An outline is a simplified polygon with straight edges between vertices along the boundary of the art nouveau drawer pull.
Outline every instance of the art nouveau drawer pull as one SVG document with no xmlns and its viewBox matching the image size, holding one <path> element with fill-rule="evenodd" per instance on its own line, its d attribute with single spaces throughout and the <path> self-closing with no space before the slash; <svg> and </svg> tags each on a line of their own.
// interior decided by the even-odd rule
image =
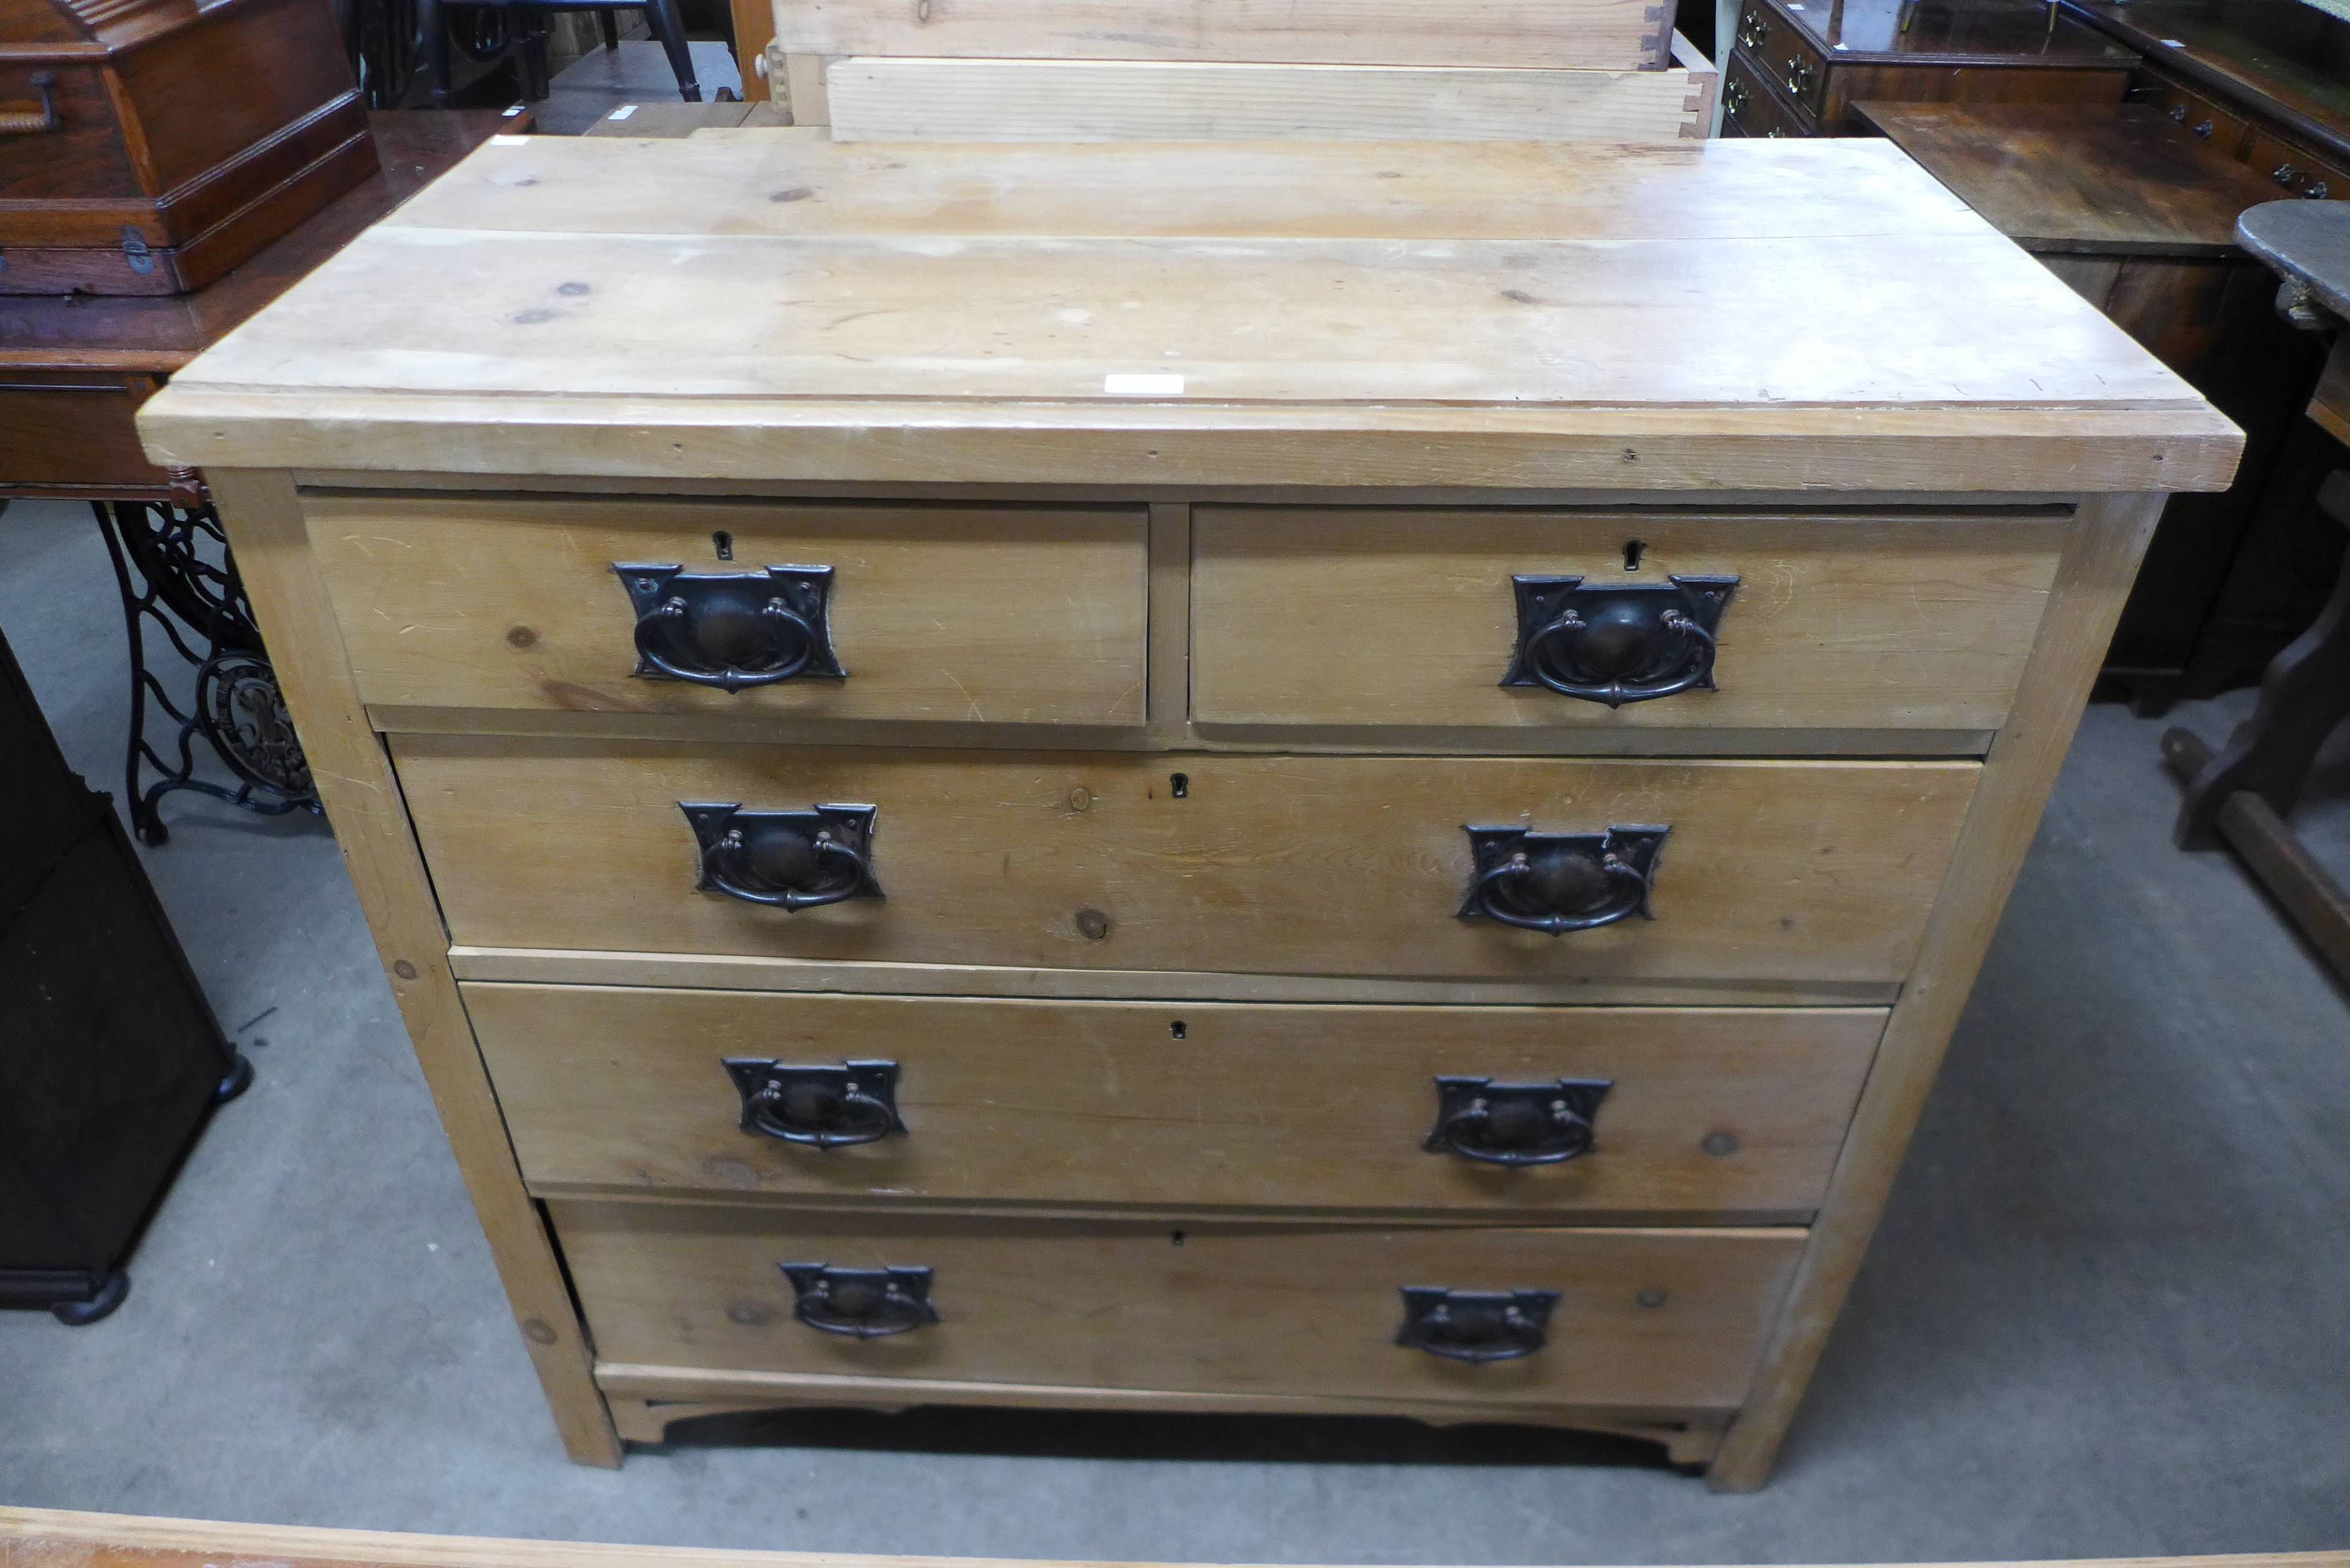
<svg viewBox="0 0 2350 1568">
<path fill-rule="evenodd" d="M 1449 1359 L 1480 1363 L 1513 1359 L 1532 1355 L 1545 1345 L 1548 1319 L 1560 1293 L 1553 1290 L 1520 1290 L 1506 1292 L 1472 1292 L 1437 1287 L 1403 1287 L 1404 1320 L 1396 1343 Z"/>
<path fill-rule="evenodd" d="M 680 802 L 701 850 L 701 872 L 695 889 L 720 892 L 739 899 L 793 911 L 858 898 L 883 897 L 872 873 L 868 856 L 879 807 L 868 805 L 819 805 L 807 811 L 753 811 L 734 804 Z"/>
<path fill-rule="evenodd" d="M 1649 898 L 1657 856 L 1670 826 L 1617 825 L 1601 833 L 1545 833 L 1512 826 L 1467 826 L 1474 861 L 1471 884 L 1459 917 L 1480 917 L 1555 935 L 1607 925 L 1635 917 L 1650 919 Z"/>
<path fill-rule="evenodd" d="M 741 1130 L 821 1149 L 874 1142 L 906 1130 L 894 1104 L 899 1064 L 888 1060 L 852 1061 L 840 1064 L 795 1065 L 764 1058 L 727 1058 L 723 1064 L 742 1098 Z"/>
<path fill-rule="evenodd" d="M 1448 1152 L 1482 1162 L 1512 1166 L 1559 1163 L 1577 1158 L 1590 1150 L 1595 1137 L 1594 1117 L 1612 1085 L 1612 1081 L 1561 1079 L 1544 1083 L 1498 1083 L 1484 1077 L 1439 1075 L 1434 1080 L 1440 1100 L 1436 1121 L 1423 1146 L 1430 1152 Z"/>
<path fill-rule="evenodd" d="M 733 691 L 806 677 L 845 677 L 831 645 L 827 615 L 831 566 L 769 566 L 761 573 L 691 575 L 676 564 L 615 563 L 611 568 L 619 577 L 638 615 L 634 636 L 640 676 L 656 675 Z"/>
<path fill-rule="evenodd" d="M 778 1265 L 795 1292 L 795 1316 L 802 1323 L 822 1332 L 865 1339 L 901 1334 L 941 1320 L 929 1297 L 932 1270 L 927 1267 L 892 1267 L 878 1269 L 835 1268 L 822 1263 L 785 1263 Z"/>
<path fill-rule="evenodd" d="M 0 135 L 36 134 L 61 130 L 63 123 L 55 99 L 56 72 L 38 70 L 26 78 L 37 96 L 37 105 L 30 109 L 0 110 Z"/>
<path fill-rule="evenodd" d="M 1713 690 L 1717 629 L 1724 608 L 1741 579 L 1733 576 L 1676 576 L 1664 582 L 1594 586 L 1579 576 L 1520 576 L 1511 578 L 1516 597 L 1518 636 L 1516 649 L 1502 684 L 1505 687 L 1542 686 L 1561 694 L 1615 707 L 1696 689 Z"/>
</svg>

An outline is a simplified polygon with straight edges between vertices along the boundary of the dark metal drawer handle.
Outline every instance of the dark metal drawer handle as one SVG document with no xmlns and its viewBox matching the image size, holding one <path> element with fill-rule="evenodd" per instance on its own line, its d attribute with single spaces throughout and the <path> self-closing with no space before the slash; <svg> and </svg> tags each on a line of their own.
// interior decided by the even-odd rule
<svg viewBox="0 0 2350 1568">
<path fill-rule="evenodd" d="M 1582 576 L 1518 576 L 1512 578 L 1517 610 L 1518 642 L 1502 686 L 1544 687 L 1557 693 L 1615 707 L 1696 689 L 1713 690 L 1719 622 L 1740 580 L 1736 576 L 1675 576 L 1661 583 L 1589 585 Z"/>
<path fill-rule="evenodd" d="M 1449 1359 L 1482 1363 L 1520 1358 L 1544 1348 L 1548 1322 L 1560 1293 L 1553 1290 L 1519 1290 L 1508 1292 L 1473 1292 L 1438 1287 L 1403 1287 L 1404 1320 L 1396 1343 Z"/>
<path fill-rule="evenodd" d="M 872 874 L 869 855 L 879 808 L 868 805 L 818 805 L 807 811 L 749 811 L 733 803 L 680 803 L 701 849 L 701 872 L 695 889 L 719 892 L 742 900 L 793 911 L 861 898 L 884 897 Z"/>
<path fill-rule="evenodd" d="M 2302 178 L 2302 171 L 2290 163 L 2282 163 L 2272 171 L 2270 176 L 2272 182 L 2282 186 L 2291 186 Z"/>
<path fill-rule="evenodd" d="M 1669 826 L 1617 825 L 1601 833 L 1544 833 L 1513 826 L 1467 826 L 1474 861 L 1471 885 L 1459 917 L 1480 917 L 1555 935 L 1607 925 L 1632 918 L 1652 919 L 1649 898 L 1656 861 Z"/>
<path fill-rule="evenodd" d="M 832 649 L 828 624 L 829 566 L 770 566 L 758 574 L 688 574 L 676 564 L 615 563 L 611 568 L 619 577 L 638 615 L 634 634 L 639 676 L 655 675 L 732 691 L 809 676 L 841 678 L 846 675 Z"/>
<path fill-rule="evenodd" d="M 764 1058 L 726 1058 L 722 1062 L 742 1099 L 741 1130 L 820 1149 L 869 1143 L 906 1131 L 894 1103 L 899 1064 L 888 1060 L 852 1061 L 840 1064 L 795 1065 Z"/>
<path fill-rule="evenodd" d="M 62 130 L 62 119 L 57 107 L 53 89 L 57 79 L 55 71 L 38 71 L 30 76 L 28 83 L 37 94 L 38 109 L 0 111 L 0 135 L 35 134 Z"/>
<path fill-rule="evenodd" d="M 821 1263 L 784 1263 L 778 1265 L 795 1293 L 794 1314 L 801 1323 L 822 1332 L 865 1339 L 901 1334 L 941 1320 L 929 1297 L 932 1272 L 929 1267 L 868 1269 L 836 1268 Z"/>
<path fill-rule="evenodd" d="M 1546 1083 L 1498 1083 L 1484 1077 L 1438 1075 L 1434 1079 L 1439 1099 L 1437 1119 L 1423 1146 L 1428 1151 L 1453 1153 L 1475 1160 L 1511 1167 L 1565 1162 L 1588 1152 L 1595 1139 L 1594 1118 L 1613 1081 L 1561 1079 Z"/>
</svg>

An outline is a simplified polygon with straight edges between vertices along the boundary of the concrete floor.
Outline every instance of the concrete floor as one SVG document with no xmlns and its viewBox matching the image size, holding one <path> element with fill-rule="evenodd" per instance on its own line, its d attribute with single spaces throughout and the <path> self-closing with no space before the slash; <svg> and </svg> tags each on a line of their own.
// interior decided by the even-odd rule
<svg viewBox="0 0 2350 1568">
<path fill-rule="evenodd" d="M 2334 1548 L 2350 1545 L 2350 1007 L 2228 857 L 2174 853 L 2166 837 L 2174 793 L 2155 762 L 2158 724 L 2106 706 L 2091 710 L 1862 1279 L 1768 1490 L 1718 1498 L 1633 1445 L 1491 1428 L 1442 1434 L 1381 1423 L 948 1414 L 798 1417 L 714 1443 L 637 1453 L 619 1474 L 570 1468 L 562 1458 L 324 824 L 259 820 L 184 795 L 169 807 L 176 836 L 146 859 L 224 1023 L 245 1022 L 259 1082 L 213 1123 L 135 1260 L 130 1302 L 101 1325 L 67 1330 L 41 1314 L 0 1314 L 0 1501 L 244 1520 L 645 1542 L 871 1552 L 1261 1562 L 1611 1563 L 1935 1560 Z M 103 784 L 117 777 L 124 670 L 110 584 L 86 509 L 21 503 L 0 518 L 0 619 L 77 764 Z M 2335 863 L 2350 865 L 2350 756 L 2336 749 L 2309 817 Z M 2242 694 L 2177 713 L 2216 739 L 2248 702 Z"/>
</svg>

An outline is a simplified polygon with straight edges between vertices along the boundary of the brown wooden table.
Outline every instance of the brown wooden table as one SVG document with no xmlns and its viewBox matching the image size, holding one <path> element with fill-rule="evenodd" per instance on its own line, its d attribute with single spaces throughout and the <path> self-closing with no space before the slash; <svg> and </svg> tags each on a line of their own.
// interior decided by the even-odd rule
<svg viewBox="0 0 2350 1568">
<path fill-rule="evenodd" d="M 2237 215 L 2278 195 L 2274 183 L 2152 106 L 1868 103 L 1855 110 L 2193 385 L 2247 431 L 2246 460 L 2226 493 L 2173 496 L 2106 657 L 2107 684 L 2157 711 L 2176 694 L 2208 695 L 2243 667 L 2236 651 L 2206 649 L 2225 593 L 2248 551 L 2276 548 L 2256 524 L 2266 510 L 2282 509 L 2275 492 L 2303 484 L 2297 473 L 2279 472 L 2319 369 L 2317 348 L 2274 315 L 2275 277 L 2234 243 Z"/>
</svg>

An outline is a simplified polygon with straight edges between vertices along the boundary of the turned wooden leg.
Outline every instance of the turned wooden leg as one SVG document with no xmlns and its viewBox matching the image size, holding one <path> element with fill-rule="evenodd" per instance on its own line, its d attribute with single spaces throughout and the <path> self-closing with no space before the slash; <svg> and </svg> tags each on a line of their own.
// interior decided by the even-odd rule
<svg viewBox="0 0 2350 1568">
<path fill-rule="evenodd" d="M 2161 741 L 2165 758 L 2186 781 L 2186 792 L 2174 828 L 2174 842 L 2183 850 L 2210 847 L 2220 840 L 2220 816 L 2230 797 L 2242 791 L 2255 794 L 2280 818 L 2291 813 L 2318 748 L 2350 711 L 2350 557 L 2346 557 L 2334 594 L 2312 627 L 2277 656 L 2266 670 L 2255 712 L 2208 762 L 2203 743 L 2185 729 L 2171 729 Z M 2350 472 L 2335 472 L 2322 485 L 2316 503 L 2335 521 L 2350 528 Z"/>
</svg>

